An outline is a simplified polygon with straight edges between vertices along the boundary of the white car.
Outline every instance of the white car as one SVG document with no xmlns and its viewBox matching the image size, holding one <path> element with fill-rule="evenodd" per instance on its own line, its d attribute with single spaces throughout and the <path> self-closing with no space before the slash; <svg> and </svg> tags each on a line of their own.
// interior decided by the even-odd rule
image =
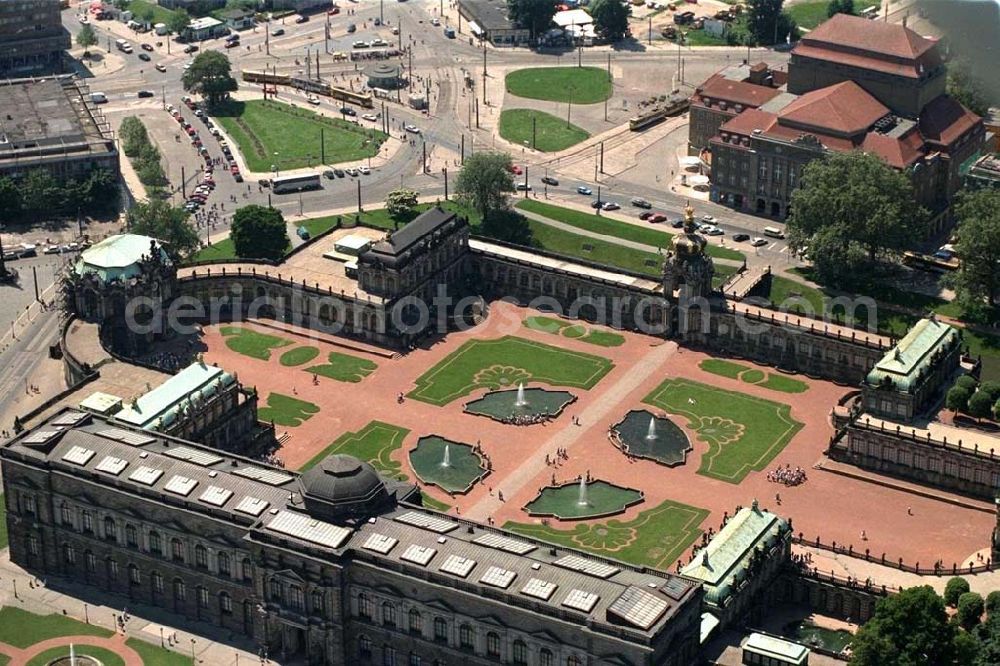
<svg viewBox="0 0 1000 666">
<path fill-rule="evenodd" d="M 768 241 L 766 239 L 759 237 L 754 237 L 750 243 L 753 247 L 758 247 L 763 246 L 768 244 Z"/>
<path fill-rule="evenodd" d="M 388 45 L 386 41 L 379 38 L 376 38 L 370 42 L 370 46 L 375 47 L 380 47 Z"/>
<path fill-rule="evenodd" d="M 713 224 L 717 221 L 715 217 L 709 214 L 707 214 L 702 217 L 702 221 L 705 223 L 709 224 Z"/>
<path fill-rule="evenodd" d="M 714 225 L 707 225 L 707 228 L 702 232 L 709 236 L 715 236 L 724 235 L 724 231 L 723 231 L 718 227 Z"/>
<path fill-rule="evenodd" d="M 311 95 L 307 97 L 308 104 L 309 103 L 313 105 L 318 105 L 320 104 L 320 100 L 315 96 Z"/>
<path fill-rule="evenodd" d="M 364 114 L 360 117 L 368 121 L 374 122 L 378 119 L 376 115 L 374 114 Z"/>
<path fill-rule="evenodd" d="M 612 211 L 620 209 L 619 204 L 609 201 L 602 204 L 602 209 L 606 211 Z"/>
<path fill-rule="evenodd" d="M 371 170 L 368 166 L 362 165 L 357 168 L 360 173 L 364 175 L 368 175 L 371 174 Z"/>
<path fill-rule="evenodd" d="M 408 124 L 404 126 L 405 131 L 410 133 L 419 134 L 420 134 L 420 129 L 417 127 L 413 125 Z"/>
<path fill-rule="evenodd" d="M 360 40 L 353 43 L 353 48 L 358 49 L 362 49 L 367 48 L 370 46 L 368 42 L 361 40 Z"/>
<path fill-rule="evenodd" d="M 89 18 L 84 14 L 78 16 L 79 23 L 84 24 L 88 24 L 89 22 Z"/>
<path fill-rule="evenodd" d="M 353 176 L 358 176 L 359 172 L 358 169 L 351 167 L 343 169 L 348 175 Z"/>
<path fill-rule="evenodd" d="M 440 20 L 436 17 L 431 19 L 431 25 L 436 27 L 441 25 L 440 24 Z"/>
</svg>

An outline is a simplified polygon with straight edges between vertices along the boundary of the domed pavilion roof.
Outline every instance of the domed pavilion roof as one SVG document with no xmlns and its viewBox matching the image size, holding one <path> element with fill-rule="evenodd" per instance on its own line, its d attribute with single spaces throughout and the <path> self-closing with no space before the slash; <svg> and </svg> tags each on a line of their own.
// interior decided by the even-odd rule
<svg viewBox="0 0 1000 666">
<path fill-rule="evenodd" d="M 369 463 L 347 455 L 330 455 L 302 475 L 301 479 L 307 511 L 312 515 L 327 519 L 344 518 L 358 515 L 379 513 L 392 502 L 392 498 L 379 474 Z"/>
</svg>

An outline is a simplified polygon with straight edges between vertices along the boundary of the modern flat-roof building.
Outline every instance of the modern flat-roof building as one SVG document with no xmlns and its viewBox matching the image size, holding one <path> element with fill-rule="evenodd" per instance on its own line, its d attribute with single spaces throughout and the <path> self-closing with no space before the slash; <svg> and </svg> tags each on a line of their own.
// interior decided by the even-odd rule
<svg viewBox="0 0 1000 666">
<path fill-rule="evenodd" d="M 601 663 L 640 666 L 688 666 L 697 660 L 702 592 L 697 580 L 629 565 L 507 533 L 503 530 L 423 509 L 417 487 L 381 477 L 369 464 L 347 456 L 332 455 L 302 475 L 182 440 L 128 427 L 82 411 L 64 410 L 0 447 L 12 562 L 43 576 L 59 575 L 260 641 L 272 654 L 337 666 L 404 663 L 485 665 L 499 663 L 570 666 Z"/>
<path fill-rule="evenodd" d="M 184 38 L 189 41 L 202 41 L 222 35 L 229 30 L 222 21 L 210 16 L 204 17 L 192 20 L 183 33 Z"/>
<path fill-rule="evenodd" d="M 37 73 L 63 72 L 63 52 L 72 46 L 70 33 L 62 26 L 60 0 L 4 0 L 0 5 L 0 77 L 14 77 Z"/>
<path fill-rule="evenodd" d="M 117 175 L 119 171 L 119 156 L 110 124 L 90 98 L 86 84 L 72 75 L 61 75 L 44 79 L 27 78 L 0 80 L 0 176 L 19 177 L 34 169 L 45 169 L 60 179 L 84 176 L 96 168 L 105 169 Z"/>
<path fill-rule="evenodd" d="M 531 37 L 529 29 L 517 27 L 509 18 L 506 0 L 459 0 L 458 4 L 459 16 L 467 21 L 469 29 L 476 38 L 488 40 L 495 45 L 514 45 L 528 43 Z"/>
</svg>

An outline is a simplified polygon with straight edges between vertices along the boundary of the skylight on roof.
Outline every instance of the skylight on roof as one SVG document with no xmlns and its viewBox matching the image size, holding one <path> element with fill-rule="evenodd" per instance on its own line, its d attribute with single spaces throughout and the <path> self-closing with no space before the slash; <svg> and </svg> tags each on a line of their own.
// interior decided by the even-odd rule
<svg viewBox="0 0 1000 666">
<path fill-rule="evenodd" d="M 393 517 L 394 520 L 438 533 L 446 533 L 455 529 L 460 525 L 456 522 L 428 514 L 414 511 L 407 512 Z"/>
<path fill-rule="evenodd" d="M 108 455 L 103 458 L 95 467 L 96 470 L 116 476 L 120 474 L 128 465 L 128 461 L 114 456 Z"/>
<path fill-rule="evenodd" d="M 557 588 L 557 584 L 536 578 L 531 578 L 524 586 L 521 590 L 523 594 L 548 601 Z"/>
<path fill-rule="evenodd" d="M 168 456 L 187 461 L 202 466 L 210 466 L 222 461 L 222 457 L 209 452 L 203 451 L 185 446 L 179 446 L 167 449 L 164 453 Z"/>
<path fill-rule="evenodd" d="M 164 485 L 164 490 L 185 497 L 190 494 L 197 485 L 199 481 L 180 475 L 175 475 Z"/>
<path fill-rule="evenodd" d="M 233 491 L 217 486 L 210 485 L 201 495 L 199 498 L 201 501 L 214 506 L 221 506 L 225 504 L 233 494 Z"/>
<path fill-rule="evenodd" d="M 106 438 L 133 446 L 141 446 L 155 442 L 155 438 L 150 436 L 119 428 L 112 427 L 99 430 L 96 434 Z"/>
<path fill-rule="evenodd" d="M 139 466 L 129 477 L 129 479 L 148 486 L 152 486 L 162 476 L 163 472 L 162 470 L 145 466 Z"/>
<path fill-rule="evenodd" d="M 74 411 L 70 411 L 60 415 L 55 419 L 51 421 L 51 425 L 60 426 L 72 426 L 77 424 L 89 416 L 87 413 Z"/>
<path fill-rule="evenodd" d="M 464 578 L 468 576 L 476 565 L 476 561 L 456 555 L 450 555 L 439 568 L 442 571 Z"/>
<path fill-rule="evenodd" d="M 437 552 L 435 548 L 424 547 L 414 544 L 406 549 L 400 557 L 403 560 L 424 566 L 428 564 Z"/>
<path fill-rule="evenodd" d="M 253 479 L 274 486 L 279 486 L 291 481 L 295 478 L 291 475 L 266 468 L 251 466 L 246 466 L 232 470 L 232 473 L 243 477 Z"/>
<path fill-rule="evenodd" d="M 350 529 L 314 519 L 310 515 L 296 513 L 289 511 L 280 511 L 267 525 L 268 530 L 294 537 L 318 545 L 335 549 L 340 547 L 349 537 L 351 533 Z"/>
<path fill-rule="evenodd" d="M 516 577 L 516 572 L 504 569 L 497 566 L 490 566 L 480 579 L 481 583 L 495 587 L 505 589 L 509 587 Z"/>
<path fill-rule="evenodd" d="M 95 454 L 93 450 L 80 446 L 73 446 L 62 456 L 62 460 L 82 466 L 86 465 Z"/>
<path fill-rule="evenodd" d="M 648 629 L 661 617 L 668 607 L 668 602 L 638 587 L 630 586 L 612 603 L 608 610 L 618 617 L 642 629 Z"/>
<path fill-rule="evenodd" d="M 562 603 L 563 606 L 588 613 L 594 608 L 599 599 L 599 595 L 581 590 L 577 589 L 572 589 Z"/>
<path fill-rule="evenodd" d="M 553 564 L 558 566 L 601 578 L 608 578 L 621 570 L 614 566 L 579 556 L 575 555 L 568 555 L 556 560 Z"/>
<path fill-rule="evenodd" d="M 235 508 L 236 511 L 257 517 L 268 507 L 269 502 L 252 496 L 248 496 L 243 498 Z"/>
<path fill-rule="evenodd" d="M 535 545 L 521 540 L 494 533 L 487 533 L 473 540 L 473 543 L 513 553 L 520 555 L 524 555 L 531 552 L 537 548 Z"/>
<path fill-rule="evenodd" d="M 384 535 L 375 533 L 369 536 L 362 547 L 367 550 L 369 550 L 383 554 L 388 554 L 395 546 L 398 542 L 397 539 Z"/>
</svg>

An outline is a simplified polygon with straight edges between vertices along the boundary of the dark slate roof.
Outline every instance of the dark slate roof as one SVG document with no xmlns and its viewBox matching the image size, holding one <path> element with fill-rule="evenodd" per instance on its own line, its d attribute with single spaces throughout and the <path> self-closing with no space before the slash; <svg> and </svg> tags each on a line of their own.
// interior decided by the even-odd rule
<svg viewBox="0 0 1000 666">
<path fill-rule="evenodd" d="M 396 267 L 408 263 L 413 251 L 419 250 L 422 243 L 434 240 L 441 232 L 450 227 L 455 228 L 467 226 L 466 219 L 434 206 L 400 229 L 390 233 L 386 239 L 376 243 L 358 259 L 363 263 L 383 264 Z"/>
</svg>

